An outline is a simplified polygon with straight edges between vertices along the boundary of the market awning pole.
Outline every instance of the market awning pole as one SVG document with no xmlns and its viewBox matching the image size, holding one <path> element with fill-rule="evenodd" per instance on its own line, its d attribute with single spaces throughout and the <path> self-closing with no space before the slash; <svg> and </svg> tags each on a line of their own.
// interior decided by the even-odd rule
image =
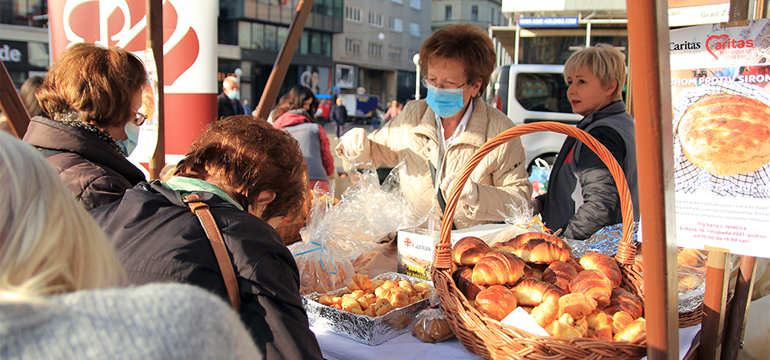
<svg viewBox="0 0 770 360">
<path fill-rule="evenodd" d="M 7 117 L 10 126 L 13 133 L 17 138 L 21 139 L 26 132 L 30 119 L 26 109 L 23 104 L 6 68 L 4 64 L 0 61 L 0 65 L 2 68 L 0 72 L 0 108 Z"/>
<path fill-rule="evenodd" d="M 643 255 L 645 264 L 657 264 L 644 269 L 645 314 L 647 329 L 648 359 L 653 360 L 678 360 L 678 336 L 677 269 L 676 258 L 673 147 L 669 47 L 668 0 L 645 1 L 627 0 L 629 52 L 633 66 L 632 70 L 635 120 L 641 225 L 643 237 Z"/>
<path fill-rule="evenodd" d="M 256 117 L 259 118 L 267 119 L 277 98 L 282 83 L 284 79 L 297 45 L 314 2 L 314 0 L 300 0 L 297 6 L 295 16 L 289 28 L 288 34 L 275 62 L 273 69 L 267 81 L 266 85 L 256 109 Z"/>
<path fill-rule="evenodd" d="M 725 338 L 723 346 L 721 359 L 736 359 L 744 334 L 749 307 L 753 290 L 753 286 L 756 272 L 756 265 L 755 258 L 750 256 L 741 256 L 740 260 L 740 264 L 736 286 L 725 330 Z"/>
<path fill-rule="evenodd" d="M 152 49 L 157 70 L 158 82 L 158 105 L 155 111 L 158 115 L 158 127 L 157 144 L 153 156 L 149 162 L 149 170 L 151 179 L 160 179 L 160 172 L 165 165 L 165 150 L 164 87 L 163 22 L 162 0 L 146 0 L 147 18 L 148 22 L 147 29 L 147 38 L 146 47 Z"/>
<path fill-rule="evenodd" d="M 726 301 L 730 270 L 730 254 L 728 249 L 714 248 L 706 245 L 706 249 L 708 253 L 705 287 L 705 291 L 703 303 L 703 313 L 701 331 L 700 335 L 701 339 L 698 351 L 698 360 L 704 360 L 720 359 L 722 342 L 724 334 L 724 326 L 726 318 Z"/>
</svg>

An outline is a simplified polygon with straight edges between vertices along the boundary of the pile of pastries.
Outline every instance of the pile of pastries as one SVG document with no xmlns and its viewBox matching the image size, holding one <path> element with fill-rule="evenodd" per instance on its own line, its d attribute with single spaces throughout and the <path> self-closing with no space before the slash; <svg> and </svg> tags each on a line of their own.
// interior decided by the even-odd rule
<svg viewBox="0 0 770 360">
<path fill-rule="evenodd" d="M 678 247 L 677 252 L 678 280 L 678 293 L 682 294 L 695 289 L 702 285 L 705 280 L 706 274 L 707 251 L 690 248 Z M 634 268 L 642 275 L 644 269 L 643 258 L 640 249 L 635 258 Z"/>
<path fill-rule="evenodd" d="M 529 232 L 491 247 L 478 237 L 467 237 L 457 241 L 452 250 L 452 262 L 458 266 L 452 276 L 458 289 L 482 315 L 500 321 L 515 309 L 521 307 L 528 312 L 535 322 L 545 329 L 550 335 L 566 338 L 592 338 L 604 340 L 631 341 L 646 335 L 646 325 L 641 301 L 636 295 L 621 288 L 622 274 L 616 262 L 609 256 L 599 253 L 588 253 L 579 259 L 575 259 L 570 248 L 561 238 L 545 233 Z"/>
<path fill-rule="evenodd" d="M 340 310 L 360 315 L 364 315 L 372 317 L 382 316 L 395 309 L 403 307 L 427 298 L 431 285 L 427 283 L 417 282 L 376 279 L 372 280 L 369 276 L 357 273 L 347 285 L 347 289 L 341 294 L 337 295 L 323 294 L 316 301 L 324 305 L 330 306 Z"/>
</svg>

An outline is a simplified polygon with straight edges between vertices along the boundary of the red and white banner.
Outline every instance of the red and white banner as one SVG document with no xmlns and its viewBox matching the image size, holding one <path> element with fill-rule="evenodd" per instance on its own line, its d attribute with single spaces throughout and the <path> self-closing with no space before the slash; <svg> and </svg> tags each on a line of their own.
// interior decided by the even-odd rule
<svg viewBox="0 0 770 360">
<path fill-rule="evenodd" d="M 165 145 L 168 162 L 175 162 L 186 153 L 193 139 L 198 136 L 206 125 L 216 120 L 216 96 L 218 91 L 216 79 L 217 61 L 217 0 L 163 0 L 163 36 L 165 111 Z M 83 42 L 100 44 L 106 46 L 119 46 L 130 52 L 140 52 L 146 49 L 147 27 L 146 0 L 50 0 L 48 5 L 51 37 L 51 55 L 54 62 L 70 44 Z"/>
</svg>

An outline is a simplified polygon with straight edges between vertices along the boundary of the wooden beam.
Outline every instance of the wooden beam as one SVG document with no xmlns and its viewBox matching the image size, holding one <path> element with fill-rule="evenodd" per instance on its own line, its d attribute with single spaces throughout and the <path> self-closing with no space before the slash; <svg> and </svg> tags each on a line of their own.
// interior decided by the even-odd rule
<svg viewBox="0 0 770 360">
<path fill-rule="evenodd" d="M 160 179 L 160 172 L 165 165 L 165 130 L 164 72 L 163 37 L 163 19 L 162 0 L 146 0 L 147 20 L 147 34 L 146 47 L 152 49 L 157 71 L 158 83 L 158 105 L 156 111 L 158 115 L 158 130 L 156 147 L 153 156 L 149 161 L 149 167 L 150 179 Z"/>
<path fill-rule="evenodd" d="M 698 360 L 715 360 L 720 359 L 721 353 L 722 339 L 726 317 L 726 302 L 727 288 L 729 283 L 730 265 L 730 259 L 729 250 L 725 249 L 713 248 L 706 246 L 708 254 L 706 277 L 706 284 L 703 305 L 703 316 L 701 332 L 701 343 L 698 350 Z"/>
<path fill-rule="evenodd" d="M 30 119 L 29 115 L 21 100 L 17 91 L 4 64 L 0 62 L 2 69 L 0 72 L 0 107 L 7 118 L 13 134 L 21 140 L 26 132 Z"/>
<path fill-rule="evenodd" d="M 644 238 L 643 253 L 645 264 L 656 264 L 645 268 L 644 275 L 645 314 L 647 326 L 647 338 L 648 358 L 652 360 L 678 360 L 679 341 L 678 336 L 677 269 L 676 258 L 673 147 L 669 49 L 668 0 L 643 1 L 627 0 L 629 47 L 630 60 L 633 64 L 632 70 L 636 137 L 640 208 Z"/>
<path fill-rule="evenodd" d="M 314 2 L 314 0 L 300 0 L 298 4 L 294 18 L 289 28 L 287 37 L 277 57 L 272 71 L 267 81 L 266 85 L 256 109 L 256 117 L 266 119 L 271 111 L 276 100 L 297 45 Z"/>
<path fill-rule="evenodd" d="M 744 334 L 750 302 L 753 290 L 753 286 L 756 272 L 756 265 L 755 258 L 750 256 L 741 256 L 740 260 L 740 264 L 736 286 L 727 321 L 725 333 L 725 338 L 722 350 L 722 359 L 737 359 L 739 351 Z"/>
</svg>

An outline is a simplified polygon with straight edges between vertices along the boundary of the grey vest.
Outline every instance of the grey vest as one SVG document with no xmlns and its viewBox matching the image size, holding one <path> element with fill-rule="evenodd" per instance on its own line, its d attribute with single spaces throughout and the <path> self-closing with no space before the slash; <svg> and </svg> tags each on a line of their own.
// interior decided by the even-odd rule
<svg viewBox="0 0 770 360">
<path fill-rule="evenodd" d="M 285 127 L 283 129 L 290 133 L 299 143 L 302 152 L 308 167 L 309 176 L 309 180 L 319 180 L 328 181 L 328 177 L 322 161 L 321 152 L 320 134 L 319 125 L 314 123 L 304 123 Z"/>
</svg>

